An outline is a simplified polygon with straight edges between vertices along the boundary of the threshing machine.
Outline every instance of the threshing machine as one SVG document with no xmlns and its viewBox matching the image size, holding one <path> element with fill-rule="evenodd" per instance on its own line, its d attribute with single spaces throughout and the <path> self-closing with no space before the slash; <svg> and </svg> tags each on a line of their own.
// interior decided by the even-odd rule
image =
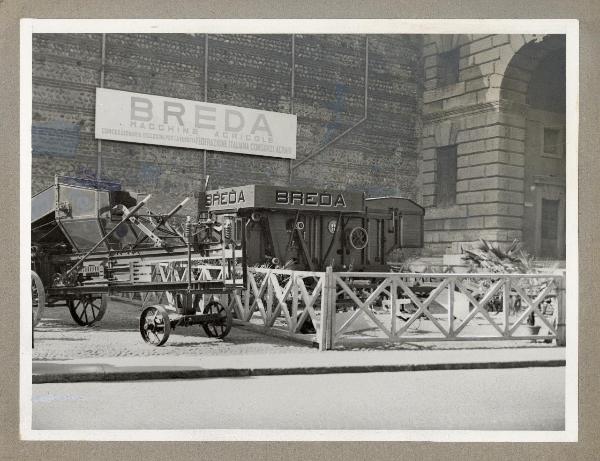
<svg viewBox="0 0 600 461">
<path fill-rule="evenodd" d="M 119 185 L 85 184 L 75 178 L 57 177 L 54 184 L 32 198 L 32 285 L 34 325 L 39 321 L 44 305 L 66 304 L 74 320 L 80 325 L 90 325 L 100 320 L 106 311 L 107 296 L 118 293 L 158 292 L 167 294 L 168 303 L 151 305 L 143 309 L 140 319 L 140 333 L 146 342 L 156 345 L 164 345 L 174 327 L 201 324 L 208 336 L 223 338 L 232 326 L 232 311 L 217 300 L 219 294 L 231 294 L 234 290 L 246 287 L 248 265 L 319 271 L 330 265 L 336 270 L 364 271 L 389 270 L 385 262 L 394 249 L 423 247 L 423 209 L 411 200 L 397 197 L 367 198 L 362 193 L 325 190 L 291 190 L 284 187 L 253 185 L 214 190 L 199 194 L 197 216 L 183 221 L 176 215 L 190 199 L 186 199 L 166 214 L 153 213 L 148 207 L 149 196 L 142 198 L 120 189 Z"/>
<path fill-rule="evenodd" d="M 243 234 L 247 240 L 247 260 L 250 265 L 265 265 L 306 270 L 324 270 L 326 266 L 332 266 L 336 270 L 362 271 L 390 270 L 386 263 L 392 250 L 404 248 L 421 248 L 423 244 L 423 223 L 424 209 L 411 200 L 398 197 L 366 198 L 363 193 L 342 191 L 307 189 L 301 190 L 265 185 L 250 185 L 206 192 L 205 211 L 212 213 L 217 221 L 234 217 L 233 240 L 239 242 Z"/>
<path fill-rule="evenodd" d="M 105 187 L 104 183 L 83 186 L 76 178 L 56 177 L 55 184 L 32 197 L 32 290 L 34 309 L 34 326 L 39 320 L 45 304 L 65 303 L 78 325 L 90 325 L 100 320 L 105 313 L 107 298 L 111 294 L 129 292 L 163 292 L 168 294 L 170 303 L 147 306 L 140 316 L 140 333 L 146 342 L 162 346 L 167 340 L 171 330 L 178 326 L 202 325 L 207 335 L 222 338 L 229 332 L 232 322 L 231 310 L 210 295 L 228 293 L 245 285 L 246 274 L 244 229 L 232 239 L 232 227 L 235 217 L 221 216 L 218 223 L 205 214 L 177 223 L 177 214 L 190 199 L 185 199 L 166 214 L 154 214 L 148 207 L 149 195 L 141 199 L 117 187 Z"/>
</svg>

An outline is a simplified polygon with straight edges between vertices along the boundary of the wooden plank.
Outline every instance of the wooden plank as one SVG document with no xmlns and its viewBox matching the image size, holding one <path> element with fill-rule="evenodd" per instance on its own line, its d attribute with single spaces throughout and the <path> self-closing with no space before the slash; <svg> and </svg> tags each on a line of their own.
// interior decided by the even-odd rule
<svg viewBox="0 0 600 461">
<path fill-rule="evenodd" d="M 335 282 L 341 287 L 344 292 L 345 293 L 349 295 L 352 300 L 356 305 L 356 306 L 361 307 L 363 304 L 353 291 L 348 286 L 343 280 L 336 275 L 334 277 Z"/>
<path fill-rule="evenodd" d="M 297 320 L 298 312 L 298 294 L 297 277 L 294 273 L 290 278 L 292 282 L 292 313 L 290 323 L 290 332 L 292 333 L 296 331 Z"/>
<path fill-rule="evenodd" d="M 265 320 L 265 324 L 269 324 L 272 316 L 273 310 L 273 282 L 271 278 L 270 273 L 266 278 L 267 286 L 266 303 L 264 303 L 265 307 L 265 311 L 267 316 Z M 277 283 L 276 278 L 274 283 Z"/>
<path fill-rule="evenodd" d="M 382 330 L 391 337 L 391 332 L 388 331 L 379 320 L 375 318 L 373 314 L 368 309 L 369 307 L 374 301 L 389 285 L 391 283 L 389 279 L 385 279 L 369 296 L 365 302 L 363 303 L 355 296 L 353 291 L 342 281 L 342 291 L 349 294 L 359 309 L 355 311 L 347 321 L 342 325 L 338 331 L 334 333 L 334 338 L 340 337 L 358 317 L 361 311 L 365 312 Z M 334 282 L 337 283 L 339 279 L 334 277 Z"/>
<path fill-rule="evenodd" d="M 448 309 L 447 314 L 448 328 L 447 337 L 454 337 L 454 299 L 455 285 L 456 283 L 454 279 L 449 279 L 448 288 Z"/>
<path fill-rule="evenodd" d="M 344 279 L 349 278 L 361 279 L 372 278 L 383 278 L 391 276 L 396 276 L 400 278 L 432 278 L 436 279 L 458 278 L 468 279 L 479 278 L 490 278 L 495 279 L 499 277 L 515 279 L 550 279 L 561 276 L 561 274 L 553 273 L 536 274 L 524 273 L 443 273 L 425 272 L 421 273 L 377 272 L 335 272 L 336 275 Z"/>
<path fill-rule="evenodd" d="M 335 337 L 334 333 L 337 311 L 337 284 L 334 276 L 332 267 L 330 265 L 326 274 L 329 280 L 329 289 L 327 297 L 328 301 L 326 313 L 327 317 L 327 333 L 326 337 L 327 343 L 327 350 L 333 349 L 335 345 Z"/>
<path fill-rule="evenodd" d="M 251 268 L 248 268 L 248 271 L 254 273 L 271 273 L 282 275 L 291 275 L 293 274 L 303 278 L 311 277 L 320 278 L 325 274 L 325 272 L 313 271 L 302 271 L 281 269 L 267 268 L 260 268 L 255 267 Z"/>
<path fill-rule="evenodd" d="M 391 281 L 388 277 L 386 279 L 382 281 L 378 287 L 369 295 L 363 304 L 364 307 L 367 307 L 371 305 L 379 296 L 381 294 L 391 285 Z"/>
<path fill-rule="evenodd" d="M 298 285 L 300 288 L 301 296 L 306 306 L 313 305 L 316 299 L 321 293 L 324 283 L 325 275 L 319 279 L 316 286 L 311 294 L 309 294 L 302 278 L 298 278 Z"/>
<path fill-rule="evenodd" d="M 437 287 L 430 293 L 423 303 L 424 309 L 427 310 L 429 306 L 441 293 L 448 285 L 451 279 L 449 277 L 448 279 L 441 281 Z"/>
<path fill-rule="evenodd" d="M 538 314 L 538 316 L 542 322 L 552 333 L 556 335 L 558 333 L 555 329 L 545 318 L 545 317 L 538 307 L 540 302 L 546 297 L 547 297 L 554 284 L 554 281 L 552 281 L 539 293 L 535 300 L 532 301 L 524 292 L 521 287 L 515 286 L 516 291 L 529 306 L 524 313 L 518 320 L 515 324 L 511 330 L 511 333 L 514 332 L 519 325 L 529 313 L 533 312 Z"/>
<path fill-rule="evenodd" d="M 330 294 L 332 282 L 333 281 L 331 276 L 332 268 L 328 265 L 324 278 L 324 283 L 322 288 L 321 305 L 321 320 L 319 328 L 317 331 L 317 337 L 319 341 L 319 349 L 321 351 L 330 349 L 328 338 L 330 328 L 329 319 L 329 310 L 333 308 L 335 312 L 335 305 L 331 307 L 331 298 Z M 313 323 L 316 329 L 316 324 L 313 319 Z"/>
<path fill-rule="evenodd" d="M 417 301 L 417 309 L 398 331 L 395 337 L 401 337 L 410 327 L 413 323 L 422 316 L 425 309 L 416 296 L 408 288 L 402 280 L 398 280 L 398 283 L 404 291 L 410 297 L 413 302 Z"/>
<path fill-rule="evenodd" d="M 240 297 L 240 295 L 238 291 L 234 291 L 233 293 L 232 300 L 232 304 L 235 312 L 238 318 L 242 319 L 245 318 L 245 314 L 242 301 Z"/>
<path fill-rule="evenodd" d="M 448 331 L 446 331 L 436 318 L 431 314 L 427 308 L 424 308 L 423 312 L 438 329 L 444 336 L 448 336 Z"/>
<path fill-rule="evenodd" d="M 277 302 L 277 304 L 272 313 L 269 322 L 269 326 L 273 325 L 280 312 L 284 312 L 283 313 L 286 319 L 286 324 L 292 333 L 291 324 L 289 312 L 288 312 L 286 299 L 290 293 L 292 286 L 292 277 L 290 277 L 283 291 L 276 278 L 275 274 L 271 274 L 271 280 L 273 289 L 273 293 Z"/>
<path fill-rule="evenodd" d="M 503 290 L 503 336 L 510 336 L 510 312 L 511 302 L 510 304 L 511 296 L 511 280 L 506 278 Z"/>
<path fill-rule="evenodd" d="M 397 297 L 398 288 L 397 281 L 393 278 L 391 279 L 390 298 L 391 305 L 390 312 L 391 316 L 390 323 L 390 339 L 394 338 L 396 334 L 396 329 L 397 319 L 396 317 L 398 300 Z"/>
<path fill-rule="evenodd" d="M 303 334 L 291 333 L 285 330 L 274 328 L 270 328 L 241 321 L 235 318 L 232 323 L 237 327 L 269 336 L 282 338 L 290 340 L 313 347 L 318 347 L 318 342 L 314 334 Z"/>
<path fill-rule="evenodd" d="M 552 335 L 529 336 L 523 336 L 507 338 L 500 336 L 495 337 L 491 336 L 482 336 L 446 337 L 442 336 L 432 337 L 425 337 L 397 336 L 393 339 L 382 337 L 369 337 L 345 336 L 338 341 L 337 345 L 351 345 L 370 344 L 374 343 L 378 344 L 401 343 L 405 344 L 410 343 L 437 342 L 447 342 L 500 341 L 511 341 L 554 340 L 557 338 Z"/>
<path fill-rule="evenodd" d="M 249 277 L 249 281 L 251 286 L 252 293 L 255 298 L 253 303 L 250 307 L 249 312 L 250 318 L 256 307 L 257 308 L 265 324 L 268 320 L 268 317 L 265 311 L 265 308 L 262 299 L 261 299 L 268 284 L 268 276 L 265 276 L 261 284 L 260 289 L 257 286 L 254 277 Z"/>
<path fill-rule="evenodd" d="M 363 312 L 384 332 L 390 337 L 390 332 L 383 324 L 380 320 L 376 318 L 374 314 L 370 311 L 366 303 L 361 302 L 354 292 L 349 288 L 347 284 L 338 277 L 334 275 L 335 282 L 339 284 L 355 303 L 359 309 Z M 374 298 L 371 296 L 367 299 L 371 299 L 371 303 Z M 351 319 L 357 318 L 353 315 Z M 387 287 L 387 281 L 385 281 L 386 285 Z M 377 289 L 379 290 L 382 286 Z"/>
<path fill-rule="evenodd" d="M 500 329 L 490 317 L 485 308 L 485 306 L 502 286 L 505 282 L 505 279 L 501 279 L 491 286 L 480 301 L 475 300 L 471 293 L 462 286 L 460 280 L 456 280 L 456 285 L 459 289 L 469 300 L 474 306 L 474 308 L 460 324 L 455 331 L 457 337 L 460 333 L 473 318 L 479 313 L 483 315 L 491 326 L 492 326 L 497 330 L 500 335 L 504 336 L 504 332 Z M 497 273 L 496 277 L 498 277 Z"/>
<path fill-rule="evenodd" d="M 421 312 L 424 308 L 423 304 L 418 296 L 410 289 L 406 283 L 406 282 L 401 279 L 397 279 L 397 283 L 402 289 L 405 295 L 407 295 Z"/>
<path fill-rule="evenodd" d="M 362 311 L 358 309 L 353 312 L 353 313 L 346 321 L 343 325 L 341 325 L 339 329 L 334 333 L 334 337 L 336 340 L 344 334 L 345 332 L 349 327 L 356 319 L 360 315 Z"/>
<path fill-rule="evenodd" d="M 566 283 L 565 277 L 564 273 L 561 277 L 557 278 L 557 326 L 556 331 L 557 337 L 556 339 L 557 345 L 562 347 L 566 346 L 566 289 L 565 291 Z"/>
<path fill-rule="evenodd" d="M 324 283 L 325 274 L 319 280 L 317 284 L 313 290 L 312 294 L 309 295 L 305 285 L 302 277 L 298 277 L 297 281 L 301 296 L 305 304 L 305 308 L 300 317 L 298 321 L 296 326 L 295 331 L 298 331 L 302 326 L 308 315 L 316 326 L 316 314 L 312 307 L 317 296 L 321 293 Z"/>
<path fill-rule="evenodd" d="M 484 296 L 482 300 L 478 303 L 475 308 L 488 322 L 501 336 L 504 336 L 504 332 L 500 328 L 492 319 L 489 314 L 485 307 L 486 305 L 497 292 L 500 288 L 504 286 L 509 279 L 501 279 L 491 286 L 489 290 Z"/>
<path fill-rule="evenodd" d="M 248 274 L 247 285 L 247 289 L 242 292 L 243 294 L 244 310 L 245 315 L 244 319 L 245 321 L 249 321 L 252 315 L 250 304 L 251 291 L 249 279 L 254 276 L 250 274 Z"/>
<path fill-rule="evenodd" d="M 334 348 L 335 344 L 334 330 L 335 326 L 335 320 L 337 312 L 336 306 L 337 304 L 337 293 L 336 289 L 337 285 L 334 277 L 332 269 L 326 276 L 329 278 L 329 291 L 327 313 L 328 327 L 327 338 L 327 349 L 330 350 Z"/>
</svg>

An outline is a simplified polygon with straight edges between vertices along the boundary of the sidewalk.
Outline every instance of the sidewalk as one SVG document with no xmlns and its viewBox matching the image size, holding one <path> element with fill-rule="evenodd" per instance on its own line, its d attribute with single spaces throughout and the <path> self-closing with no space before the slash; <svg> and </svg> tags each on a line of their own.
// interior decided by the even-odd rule
<svg viewBox="0 0 600 461">
<path fill-rule="evenodd" d="M 311 354 L 300 353 L 278 354 L 202 356 L 180 356 L 116 357 L 42 361 L 33 360 L 33 384 L 64 382 L 150 380 L 155 379 L 180 379 L 226 377 L 243 377 L 269 375 L 386 372 L 442 370 L 537 367 L 559 367 L 565 365 L 565 348 L 548 347 L 544 348 L 449 350 L 436 350 L 418 351 L 412 350 L 390 351 L 334 351 Z"/>
</svg>

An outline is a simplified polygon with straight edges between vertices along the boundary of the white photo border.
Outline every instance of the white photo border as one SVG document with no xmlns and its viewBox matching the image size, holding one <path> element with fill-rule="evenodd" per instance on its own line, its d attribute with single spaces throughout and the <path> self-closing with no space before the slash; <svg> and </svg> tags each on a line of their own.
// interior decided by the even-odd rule
<svg viewBox="0 0 600 461">
<path fill-rule="evenodd" d="M 279 19 L 21 19 L 20 29 L 20 309 L 20 436 L 25 440 L 148 441 L 424 441 L 447 442 L 578 442 L 578 153 L 579 103 L 579 21 L 575 19 Z M 293 33 L 334 34 L 565 34 L 566 38 L 566 219 L 568 224 L 566 235 L 566 311 L 565 431 L 483 431 L 459 430 L 156 430 L 32 430 L 32 339 L 30 274 L 31 171 L 32 83 L 32 37 L 33 33 L 172 33 L 289 34 Z"/>
</svg>

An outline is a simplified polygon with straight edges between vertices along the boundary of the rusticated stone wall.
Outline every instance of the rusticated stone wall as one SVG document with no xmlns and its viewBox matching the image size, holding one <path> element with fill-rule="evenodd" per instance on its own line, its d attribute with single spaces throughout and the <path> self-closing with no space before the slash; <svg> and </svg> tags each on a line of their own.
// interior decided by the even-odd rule
<svg viewBox="0 0 600 461">
<path fill-rule="evenodd" d="M 524 241 L 532 253 L 540 252 L 540 235 L 535 243 L 533 235 L 542 233 L 541 199 L 561 200 L 561 216 L 557 225 L 564 227 L 564 194 L 565 172 L 564 159 L 544 157 L 541 145 L 541 128 L 534 132 L 529 126 L 536 104 L 531 95 L 544 101 L 562 100 L 563 108 L 543 106 L 544 119 L 556 119 L 561 109 L 564 117 L 564 78 L 553 79 L 561 85 L 548 86 L 533 78 L 540 63 L 548 56 L 557 56 L 552 72 L 560 72 L 560 60 L 564 69 L 564 36 L 506 35 L 429 35 L 424 37 L 423 61 L 424 65 L 423 126 L 422 151 L 419 180 L 420 201 L 426 207 L 425 236 L 426 247 L 434 254 L 460 253 L 462 248 L 482 238 L 495 242 L 510 242 L 515 239 Z M 440 147 L 456 145 L 456 202 L 449 205 L 438 200 L 438 176 L 436 160 Z M 458 50 L 458 80 L 449 84 L 441 78 L 442 58 L 451 50 Z M 548 257 L 562 258 L 560 243 L 564 246 L 564 230 L 558 229 L 557 251 Z M 564 131 L 564 121 L 547 125 Z M 528 216 L 537 216 L 534 222 L 528 222 Z"/>
</svg>

